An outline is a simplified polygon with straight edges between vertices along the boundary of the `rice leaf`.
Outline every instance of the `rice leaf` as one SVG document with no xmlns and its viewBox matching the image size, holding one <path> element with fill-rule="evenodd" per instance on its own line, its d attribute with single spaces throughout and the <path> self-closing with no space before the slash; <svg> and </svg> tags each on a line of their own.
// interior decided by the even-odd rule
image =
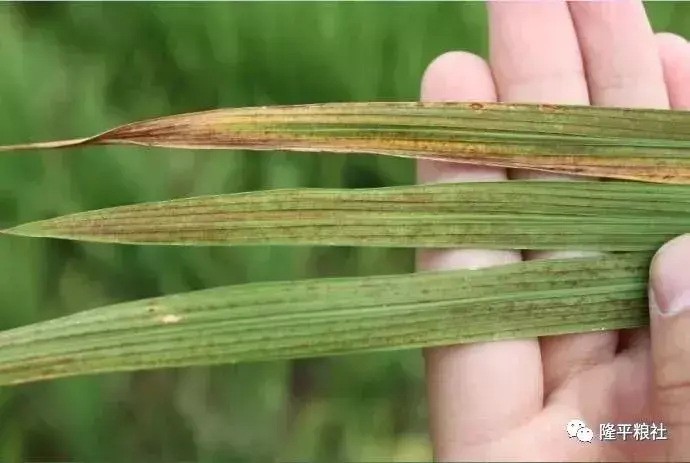
<svg viewBox="0 0 690 463">
<path fill-rule="evenodd" d="M 150 146 L 197 149 L 291 150 L 308 151 L 367 153 L 545 171 L 579 175 L 665 183 L 690 184 L 690 111 L 606 108 L 583 106 L 488 103 L 460 103 L 378 102 L 374 103 L 341 103 L 224 109 L 159 118 L 122 126 L 93 137 L 64 141 L 0 147 L 0 151 L 73 147 L 100 144 L 132 144 Z"/>
<path fill-rule="evenodd" d="M 14 384 L 80 374 L 319 356 L 559 334 L 644 326 L 648 321 L 646 298 L 647 268 L 651 253 L 625 253 L 573 259 L 530 261 L 485 269 L 433 272 L 377 277 L 342 278 L 239 285 L 112 305 L 0 333 L 0 384 Z"/>
<path fill-rule="evenodd" d="M 581 249 L 607 251 L 655 250 L 670 238 L 690 231 L 690 189 L 684 186 L 619 182 L 510 181 L 500 182 L 421 185 L 372 189 L 345 190 L 293 189 L 199 197 L 132 205 L 80 213 L 26 224 L 4 231 L 16 235 L 131 244 L 205 245 L 245 245 L 250 244 L 439 247 L 460 247 L 502 249 Z"/>
</svg>

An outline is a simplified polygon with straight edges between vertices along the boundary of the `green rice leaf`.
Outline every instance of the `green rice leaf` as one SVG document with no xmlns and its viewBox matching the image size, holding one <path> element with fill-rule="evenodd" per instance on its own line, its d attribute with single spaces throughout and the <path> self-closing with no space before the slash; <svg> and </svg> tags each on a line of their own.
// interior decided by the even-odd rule
<svg viewBox="0 0 690 463">
<path fill-rule="evenodd" d="M 21 225 L 4 232 L 17 235 L 132 244 L 215 245 L 273 244 L 280 245 L 330 245 L 485 248 L 492 249 L 575 249 L 609 251 L 655 250 L 667 240 L 690 231 L 690 189 L 685 186 L 620 182 L 509 181 L 499 182 L 422 185 L 373 189 L 347 190 L 291 189 L 200 197 L 131 205 L 75 214 Z"/>
<path fill-rule="evenodd" d="M 81 374 L 331 355 L 393 349 L 406 349 L 461 343 L 637 327 L 647 324 L 646 285 L 649 253 L 630 253 L 560 260 L 530 261 L 485 269 L 432 272 L 379 277 L 327 279 L 240 285 L 112 305 L 0 333 L 0 384 L 14 384 Z"/>
</svg>

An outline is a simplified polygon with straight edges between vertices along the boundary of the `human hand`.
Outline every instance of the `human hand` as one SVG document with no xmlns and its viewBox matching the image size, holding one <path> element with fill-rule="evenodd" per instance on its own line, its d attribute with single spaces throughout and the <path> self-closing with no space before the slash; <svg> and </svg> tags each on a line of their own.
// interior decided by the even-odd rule
<svg viewBox="0 0 690 463">
<path fill-rule="evenodd" d="M 437 460 L 606 461 L 649 460 L 690 461 L 690 314 L 663 315 L 651 309 L 651 330 L 608 331 L 430 349 L 425 352 L 431 435 Z M 423 101 L 495 101 L 686 109 L 690 107 L 690 44 L 678 36 L 653 33 L 642 4 L 635 1 L 586 2 L 489 2 L 490 66 L 474 54 L 459 52 L 443 54 L 428 67 L 422 83 Z M 658 306 L 669 311 L 690 306 L 690 235 L 668 243 L 653 261 L 650 280 Z M 507 251 L 456 250 L 419 252 L 419 269 L 476 268 L 538 258 L 549 258 L 575 255 L 561 252 L 523 253 Z M 426 161 L 419 164 L 420 182 L 501 180 L 508 178 L 564 178 L 548 174 Z M 644 423 L 664 424 L 667 440 L 639 440 L 627 435 L 627 440 L 599 441 L 599 425 Z M 589 444 L 567 437 L 565 426 L 572 419 L 582 419 L 594 432 L 594 440 Z"/>
</svg>

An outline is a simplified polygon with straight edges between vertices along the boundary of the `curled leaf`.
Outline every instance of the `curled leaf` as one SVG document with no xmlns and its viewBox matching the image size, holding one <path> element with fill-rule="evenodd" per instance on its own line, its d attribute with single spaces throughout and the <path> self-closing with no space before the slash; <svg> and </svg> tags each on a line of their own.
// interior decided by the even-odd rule
<svg viewBox="0 0 690 463">
<path fill-rule="evenodd" d="M 607 251 L 655 250 L 668 239 L 690 231 L 690 188 L 676 185 L 661 185 L 625 182 L 574 182 L 512 181 L 499 182 L 422 185 L 387 188 L 348 190 L 293 189 L 199 197 L 133 205 L 86 212 L 21 225 L 4 232 L 16 235 L 133 244 L 210 245 L 244 245 L 248 244 L 458 247 L 504 249 L 585 249 Z"/>
<path fill-rule="evenodd" d="M 0 147 L 0 151 L 106 144 L 130 144 L 177 148 L 216 149 L 283 150 L 367 153 L 515 168 L 523 168 L 551 172 L 662 183 L 690 184 L 690 112 L 646 109 L 603 108 L 582 106 L 487 103 L 403 103 L 341 103 L 224 109 L 166 117 L 125 125 L 90 138 L 61 142 L 30 144 Z"/>
</svg>

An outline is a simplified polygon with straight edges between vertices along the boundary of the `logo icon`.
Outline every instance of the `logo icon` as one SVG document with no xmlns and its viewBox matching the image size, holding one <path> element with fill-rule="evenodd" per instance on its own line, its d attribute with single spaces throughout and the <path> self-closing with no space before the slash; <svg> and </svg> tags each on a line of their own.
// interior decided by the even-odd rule
<svg viewBox="0 0 690 463">
<path fill-rule="evenodd" d="M 566 426 L 566 431 L 570 439 L 571 438 L 577 438 L 581 442 L 586 442 L 591 443 L 593 439 L 594 434 L 592 430 L 586 426 L 583 420 L 573 419 L 568 422 Z"/>
</svg>

